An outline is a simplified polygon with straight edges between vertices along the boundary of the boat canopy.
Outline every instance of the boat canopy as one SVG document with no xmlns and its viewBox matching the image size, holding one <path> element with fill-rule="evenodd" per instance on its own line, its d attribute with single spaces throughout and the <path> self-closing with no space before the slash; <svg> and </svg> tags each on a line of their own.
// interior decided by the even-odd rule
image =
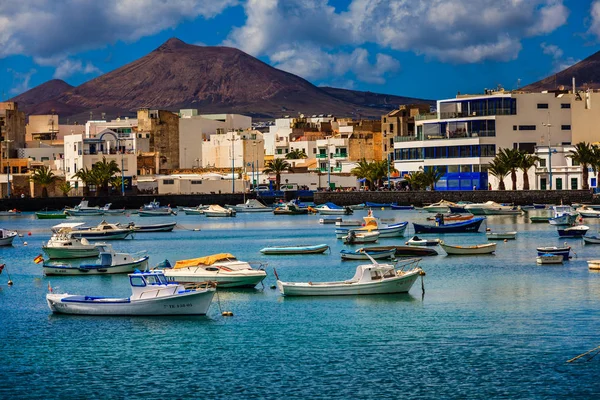
<svg viewBox="0 0 600 400">
<path fill-rule="evenodd" d="M 177 269 L 191 267 L 202 265 L 212 265 L 217 262 L 225 260 L 235 260 L 236 258 L 232 254 L 226 253 L 221 253 L 212 255 L 193 259 L 184 260 L 180 260 L 175 263 L 174 269 Z"/>
<path fill-rule="evenodd" d="M 327 202 L 323 205 L 326 206 L 330 209 L 343 209 L 343 207 L 337 205 L 331 202 Z"/>
</svg>

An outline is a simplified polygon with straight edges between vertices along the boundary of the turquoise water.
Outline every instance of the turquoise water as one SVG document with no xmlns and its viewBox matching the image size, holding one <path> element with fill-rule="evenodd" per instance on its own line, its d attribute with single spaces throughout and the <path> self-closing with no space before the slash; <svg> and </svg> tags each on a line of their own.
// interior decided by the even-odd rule
<svg viewBox="0 0 600 400">
<path fill-rule="evenodd" d="M 600 393 L 597 382 L 600 360 L 568 365 L 564 361 L 599 345 L 600 274 L 588 271 L 586 260 L 600 257 L 600 246 L 584 246 L 580 240 L 569 240 L 578 256 L 563 266 L 536 266 L 535 246 L 563 244 L 550 224 L 528 224 L 523 217 L 489 216 L 487 226 L 498 231 L 518 230 L 518 240 L 498 243 L 497 255 L 473 257 L 441 256 L 424 258 L 420 265 L 426 272 L 424 297 L 418 282 L 409 294 L 377 296 L 325 298 L 284 298 L 269 287 L 274 284 L 273 267 L 284 281 L 312 281 L 350 279 L 360 261 L 341 261 L 338 252 L 345 246 L 335 238 L 333 225 L 318 225 L 319 216 L 274 216 L 270 214 L 242 214 L 230 219 L 180 215 L 175 217 L 182 228 L 170 233 L 138 234 L 134 240 L 112 241 L 116 250 L 131 252 L 148 250 L 151 264 L 229 251 L 242 260 L 268 263 L 264 289 L 218 292 L 207 317 L 83 317 L 52 315 L 45 302 L 48 282 L 58 291 L 87 295 L 121 296 L 130 294 L 125 276 L 43 277 L 40 266 L 31 262 L 50 235 L 49 227 L 62 221 L 36 221 L 33 215 L 0 218 L 0 227 L 25 233 L 26 246 L 17 238 L 13 247 L 0 248 L 1 262 L 6 264 L 15 286 L 8 287 L 6 271 L 0 276 L 0 353 L 2 358 L 0 398 L 255 398 L 593 398 Z M 263 256 L 258 252 L 263 246 L 328 243 L 332 254 L 299 256 Z M 398 221 L 423 221 L 427 214 L 416 211 L 376 211 L 376 217 Z M 487 242 L 484 233 L 443 235 L 449 244 L 475 244 Z M 141 218 L 133 215 L 107 218 L 111 221 L 161 222 L 166 218 Z M 403 244 L 406 239 L 380 239 L 380 244 Z M 222 318 L 220 309 L 234 311 L 235 317 Z M 585 220 L 596 231 L 599 221 Z M 360 211 L 350 218 L 359 220 L 366 212 Z M 99 223 L 100 218 L 73 219 Z"/>
</svg>

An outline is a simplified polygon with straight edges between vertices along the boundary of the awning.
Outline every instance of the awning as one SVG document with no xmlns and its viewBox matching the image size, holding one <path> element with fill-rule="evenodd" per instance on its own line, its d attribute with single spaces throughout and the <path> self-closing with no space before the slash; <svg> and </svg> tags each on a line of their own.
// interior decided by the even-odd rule
<svg viewBox="0 0 600 400">
<path fill-rule="evenodd" d="M 365 178 L 361 178 L 357 180 L 357 181 L 362 183 L 367 181 L 367 179 Z"/>
</svg>

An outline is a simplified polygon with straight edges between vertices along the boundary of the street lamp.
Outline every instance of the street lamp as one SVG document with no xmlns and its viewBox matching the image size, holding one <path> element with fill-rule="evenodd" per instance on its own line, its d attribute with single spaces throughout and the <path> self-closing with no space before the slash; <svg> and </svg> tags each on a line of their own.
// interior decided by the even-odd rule
<svg viewBox="0 0 600 400">
<path fill-rule="evenodd" d="M 125 146 L 122 145 L 124 139 L 120 138 L 119 137 L 118 142 L 121 148 L 121 156 L 122 154 L 121 161 L 121 186 L 122 196 L 125 196 L 125 192 L 124 175 L 124 158 Z"/>
<path fill-rule="evenodd" d="M 550 122 L 550 113 L 548 113 L 548 121 L 547 123 L 543 123 L 542 125 L 547 127 L 547 132 L 548 152 L 548 156 L 549 184 L 549 190 L 552 190 L 552 158 L 551 137 L 551 129 L 552 125 Z"/>
<path fill-rule="evenodd" d="M 6 144 L 6 149 L 7 169 L 7 196 L 9 199 L 11 194 L 10 175 L 10 158 L 9 149 L 10 143 L 14 141 L 12 140 L 8 140 L 8 139 L 4 141 Z"/>
<path fill-rule="evenodd" d="M 388 190 L 391 190 L 390 173 L 390 163 L 391 153 L 388 153 L 387 167 Z"/>
<path fill-rule="evenodd" d="M 253 156 L 254 154 L 253 161 L 253 185 L 255 190 L 256 190 L 258 174 L 258 168 L 257 147 L 257 143 L 255 140 L 253 143 Z M 254 163 L 256 160 L 256 175 L 255 177 L 254 168 Z"/>
<path fill-rule="evenodd" d="M 331 190 L 331 158 L 330 141 L 330 137 L 328 137 L 327 140 L 327 147 L 328 167 L 328 190 Z"/>
<path fill-rule="evenodd" d="M 235 192 L 235 164 L 234 147 L 234 143 L 236 140 L 233 135 L 234 135 L 234 132 L 230 132 L 232 133 L 232 138 L 227 140 L 231 142 L 231 150 L 232 170 L 232 194 L 236 193 Z"/>
</svg>

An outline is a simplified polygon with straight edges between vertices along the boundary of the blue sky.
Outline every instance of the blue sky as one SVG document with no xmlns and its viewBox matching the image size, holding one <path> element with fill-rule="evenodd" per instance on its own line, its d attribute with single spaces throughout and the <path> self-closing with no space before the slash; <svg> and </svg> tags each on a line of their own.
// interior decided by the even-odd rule
<svg viewBox="0 0 600 400">
<path fill-rule="evenodd" d="M 148 53 L 170 38 L 175 36 L 190 44 L 235 46 L 276 67 L 299 75 L 315 84 L 434 99 L 453 97 L 457 92 L 474 93 L 500 85 L 508 89 L 536 81 L 587 57 L 600 50 L 600 0 L 246 0 L 106 0 L 102 2 L 21 0 L 0 5 L 0 90 L 6 99 L 53 78 L 60 78 L 73 85 L 78 85 L 103 73 L 111 71 Z"/>
</svg>

